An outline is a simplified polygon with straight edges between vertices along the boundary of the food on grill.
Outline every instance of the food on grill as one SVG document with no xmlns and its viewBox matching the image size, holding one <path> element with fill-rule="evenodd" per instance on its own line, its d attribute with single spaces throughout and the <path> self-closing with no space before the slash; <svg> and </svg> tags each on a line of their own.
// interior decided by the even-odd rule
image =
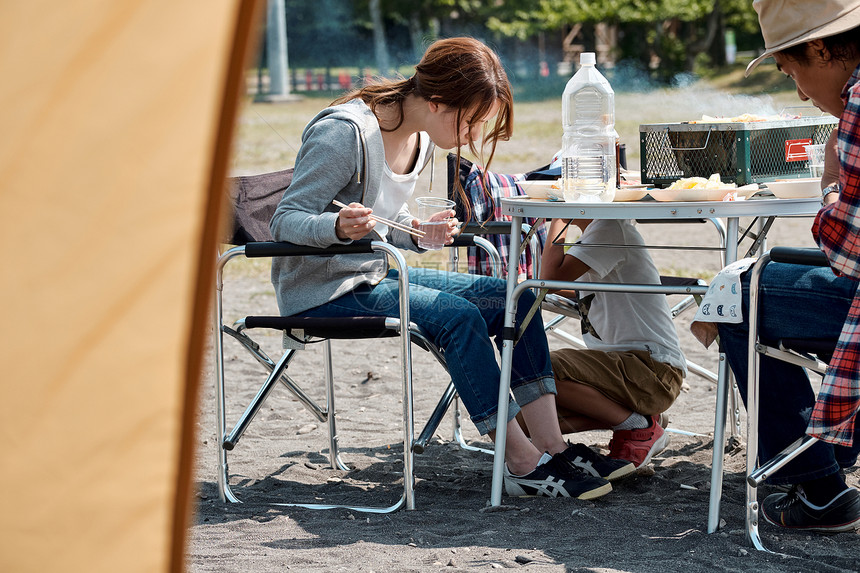
<svg viewBox="0 0 860 573">
<path fill-rule="evenodd" d="M 735 183 L 726 183 L 722 182 L 719 173 L 714 173 L 707 179 L 700 177 L 692 177 L 679 179 L 671 184 L 667 189 L 672 190 L 697 189 L 719 189 L 736 188 Z"/>
<path fill-rule="evenodd" d="M 780 115 L 761 115 L 747 113 L 732 117 L 724 117 L 703 115 L 701 119 L 688 122 L 691 123 L 728 123 L 730 122 L 747 123 L 796 119 L 801 116 L 784 114 Z"/>
</svg>

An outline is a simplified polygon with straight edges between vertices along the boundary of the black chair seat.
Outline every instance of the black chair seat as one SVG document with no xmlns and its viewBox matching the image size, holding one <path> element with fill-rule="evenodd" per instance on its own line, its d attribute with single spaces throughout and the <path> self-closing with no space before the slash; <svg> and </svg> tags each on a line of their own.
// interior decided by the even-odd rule
<svg viewBox="0 0 860 573">
<path fill-rule="evenodd" d="M 321 338 L 342 339 L 390 337 L 399 335 L 399 331 L 386 326 L 386 317 L 345 317 L 341 318 L 315 317 L 251 316 L 247 316 L 245 320 L 245 328 L 265 328 L 279 330 L 302 330 L 307 335 Z"/>
<path fill-rule="evenodd" d="M 668 276 L 664 276 L 660 276 L 661 285 L 666 286 L 697 286 L 703 283 L 701 279 L 690 277 Z"/>
<path fill-rule="evenodd" d="M 783 339 L 779 341 L 780 346 L 797 352 L 804 353 L 813 354 L 819 357 L 823 362 L 828 362 L 834 351 L 837 343 L 837 339 Z"/>
</svg>

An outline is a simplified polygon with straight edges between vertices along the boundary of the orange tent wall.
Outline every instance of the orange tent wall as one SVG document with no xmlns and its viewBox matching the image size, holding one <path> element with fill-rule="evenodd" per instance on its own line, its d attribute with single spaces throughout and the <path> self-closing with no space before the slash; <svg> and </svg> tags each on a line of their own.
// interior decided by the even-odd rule
<svg viewBox="0 0 860 573">
<path fill-rule="evenodd" d="M 0 2 L 0 242 L 5 250 L 0 288 L 3 321 L 0 348 L 0 434 L 4 439 L 0 476 L 4 499 L 0 513 L 0 571 L 124 572 L 181 570 L 189 495 L 193 418 L 203 352 L 221 195 L 244 60 L 259 0 L 70 0 L 66 2 Z"/>
</svg>

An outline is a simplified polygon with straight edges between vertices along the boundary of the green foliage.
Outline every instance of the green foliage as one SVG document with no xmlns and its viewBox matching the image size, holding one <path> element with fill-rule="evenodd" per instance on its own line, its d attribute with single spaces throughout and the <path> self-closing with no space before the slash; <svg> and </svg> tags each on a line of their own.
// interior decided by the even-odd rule
<svg viewBox="0 0 860 573">
<path fill-rule="evenodd" d="M 758 22 L 757 15 L 752 7 L 752 2 L 749 0 L 721 0 L 725 17 L 725 22 L 727 26 L 736 30 L 750 34 L 760 35 L 760 30 Z"/>
<path fill-rule="evenodd" d="M 654 44 L 661 59 L 661 64 L 655 71 L 656 79 L 666 82 L 668 82 L 681 71 L 684 69 L 684 63 L 687 53 L 687 47 L 683 39 L 674 35 L 654 33 Z"/>
<path fill-rule="evenodd" d="M 575 23 L 613 22 L 622 24 L 629 23 L 649 23 L 675 20 L 690 22 L 701 20 L 719 7 L 726 16 L 726 23 L 735 28 L 751 31 L 757 30 L 757 18 L 749 0 L 604 0 L 597 2 L 590 0 L 507 0 L 501 3 L 491 2 L 483 8 L 499 30 L 529 28 L 532 32 L 551 29 Z M 452 4 L 456 4 L 456 0 L 447 0 Z"/>
<path fill-rule="evenodd" d="M 574 42 L 595 50 L 594 30 L 597 23 L 611 24 L 618 30 L 618 41 L 612 48 L 615 61 L 634 65 L 653 79 L 668 81 L 679 73 L 722 66 L 723 36 L 729 27 L 735 32 L 738 50 L 755 50 L 762 44 L 756 16 L 748 0 L 380 0 L 389 54 L 393 65 L 413 65 L 427 43 L 439 36 L 471 35 L 490 41 L 509 63 L 536 75 L 537 61 L 546 62 L 551 70 L 563 57 L 562 42 L 575 24 L 582 24 L 581 36 Z M 286 0 L 291 65 L 301 67 L 374 66 L 375 57 L 368 0 Z"/>
<path fill-rule="evenodd" d="M 487 21 L 487 27 L 507 37 L 525 40 L 538 34 L 556 30 L 567 31 L 574 24 L 591 25 L 602 22 L 617 25 L 624 39 L 615 48 L 616 60 L 638 60 L 646 68 L 651 65 L 652 56 L 657 57 L 661 65 L 651 73 L 657 79 L 669 78 L 683 71 L 693 71 L 695 63 L 710 65 L 714 59 L 713 54 L 722 49 L 721 38 L 727 26 L 744 36 L 758 33 L 757 18 L 749 0 L 604 0 L 598 3 L 591 0 L 507 0 L 494 7 Z M 716 11 L 719 16 L 719 28 L 714 35 L 708 28 L 708 20 Z"/>
<path fill-rule="evenodd" d="M 513 29 L 527 28 L 547 30 L 574 23 L 594 23 L 601 22 L 634 23 L 652 22 L 675 19 L 683 21 L 693 21 L 702 18 L 714 10 L 715 0 L 604 0 L 598 3 L 591 0 L 512 0 L 492 7 L 494 26 L 498 26 L 500 31 L 504 28 Z"/>
</svg>

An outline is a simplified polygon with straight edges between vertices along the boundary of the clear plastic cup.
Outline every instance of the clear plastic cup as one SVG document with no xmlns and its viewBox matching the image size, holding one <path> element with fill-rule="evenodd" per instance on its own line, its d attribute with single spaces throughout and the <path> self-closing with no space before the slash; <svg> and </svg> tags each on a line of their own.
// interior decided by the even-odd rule
<svg viewBox="0 0 860 573">
<path fill-rule="evenodd" d="M 822 177 L 824 170 L 824 166 L 825 144 L 819 144 L 817 145 L 809 145 L 805 146 L 808 158 L 808 163 L 811 177 L 820 179 Z"/>
<path fill-rule="evenodd" d="M 450 212 L 454 207 L 454 201 L 435 197 L 420 197 L 416 199 L 418 206 L 419 229 L 426 234 L 417 241 L 418 246 L 424 249 L 431 250 L 441 249 L 444 245 L 447 237 L 447 229 Z"/>
</svg>

